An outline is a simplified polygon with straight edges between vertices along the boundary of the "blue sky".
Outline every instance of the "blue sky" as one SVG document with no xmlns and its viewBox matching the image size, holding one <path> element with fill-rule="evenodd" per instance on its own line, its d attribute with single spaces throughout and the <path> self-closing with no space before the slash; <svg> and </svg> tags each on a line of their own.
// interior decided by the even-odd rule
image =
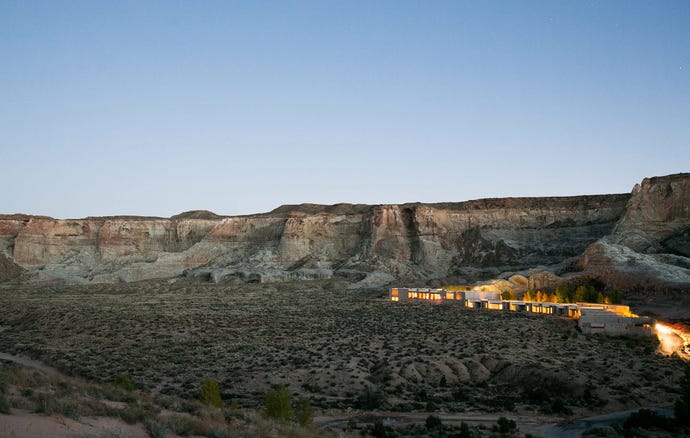
<svg viewBox="0 0 690 438">
<path fill-rule="evenodd" d="M 1 1 L 0 11 L 0 213 L 22 212 L 63 218 L 119 214 L 168 216 L 196 208 L 232 215 L 265 212 L 285 203 L 383 203 L 459 201 L 487 197 L 568 195 L 629 192 L 643 177 L 690 171 L 690 1 L 286 1 L 201 2 Z"/>
</svg>

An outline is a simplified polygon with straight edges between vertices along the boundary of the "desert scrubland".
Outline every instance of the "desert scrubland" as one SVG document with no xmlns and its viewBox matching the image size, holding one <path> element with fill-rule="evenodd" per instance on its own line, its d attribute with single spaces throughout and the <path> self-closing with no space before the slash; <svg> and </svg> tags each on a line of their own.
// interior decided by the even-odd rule
<svg viewBox="0 0 690 438">
<path fill-rule="evenodd" d="M 123 284 L 2 286 L 0 293 L 0 352 L 34 358 L 68 375 L 107 385 L 126 375 L 135 388 L 158 400 L 170 397 L 180 400 L 196 401 L 204 379 L 216 380 L 225 406 L 261 411 L 271 388 L 283 384 L 294 399 L 306 398 L 317 412 L 335 418 L 342 412 L 373 412 L 449 414 L 490 413 L 508 416 L 536 416 L 554 419 L 584 416 L 641 407 L 673 405 L 684 366 L 681 359 L 659 355 L 655 338 L 632 338 L 586 337 L 577 331 L 575 321 L 550 316 L 507 313 L 425 303 L 391 303 L 385 289 L 351 290 L 342 279 L 248 285 L 236 279 L 219 285 L 192 278 L 173 281 L 151 281 Z"/>
</svg>

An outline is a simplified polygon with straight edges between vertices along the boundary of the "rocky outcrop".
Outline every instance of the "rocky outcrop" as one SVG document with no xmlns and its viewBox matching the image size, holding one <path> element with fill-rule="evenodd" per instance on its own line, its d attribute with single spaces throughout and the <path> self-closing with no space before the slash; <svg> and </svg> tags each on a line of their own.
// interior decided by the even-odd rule
<svg viewBox="0 0 690 438">
<path fill-rule="evenodd" d="M 677 174 L 663 177 L 648 178 L 634 188 L 625 213 L 610 235 L 604 237 L 587 248 L 580 261 L 580 266 L 589 277 L 593 277 L 606 284 L 627 291 L 686 291 L 690 289 L 690 228 L 690 174 Z"/>
<path fill-rule="evenodd" d="M 674 254 L 685 257 L 690 257 L 690 174 L 677 174 L 664 177 L 646 178 L 642 183 L 635 186 L 624 216 L 615 229 L 609 241 L 613 243 L 623 245 L 637 252 L 650 254 L 657 253 L 663 253 Z"/>
</svg>

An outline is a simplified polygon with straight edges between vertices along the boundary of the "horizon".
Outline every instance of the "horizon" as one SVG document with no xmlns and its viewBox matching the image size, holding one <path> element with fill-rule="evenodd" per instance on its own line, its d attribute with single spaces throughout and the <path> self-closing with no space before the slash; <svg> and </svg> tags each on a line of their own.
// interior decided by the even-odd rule
<svg viewBox="0 0 690 438">
<path fill-rule="evenodd" d="M 73 218 L 135 215 L 167 218 L 185 211 L 208 210 L 222 216 L 256 215 L 286 205 L 385 204 L 465 202 L 479 199 L 553 197 L 628 193 L 645 178 L 687 172 L 690 161 L 690 68 L 690 3 L 676 0 L 657 4 L 641 1 L 551 3 L 546 1 L 456 2 L 352 2 L 338 4 L 314 1 L 242 3 L 28 2 L 0 4 L 0 54 L 7 64 L 0 74 L 0 157 L 6 166 L 0 176 L 0 209 L 12 214 Z"/>
<path fill-rule="evenodd" d="M 374 204 L 358 203 L 338 202 L 331 204 L 322 204 L 307 202 L 292 204 L 281 204 L 269 210 L 244 214 L 224 214 L 206 209 L 200 209 L 186 210 L 178 212 L 169 216 L 149 215 L 139 215 L 135 213 L 128 213 L 108 215 L 92 215 L 80 217 L 59 217 L 47 215 L 41 215 L 23 212 L 6 213 L 0 212 L 0 217 L 5 216 L 22 215 L 34 217 L 45 217 L 57 220 L 77 220 L 91 218 L 126 217 L 168 219 L 170 219 L 175 216 L 191 213 L 210 213 L 222 218 L 227 218 L 247 216 L 253 216 L 269 214 L 278 209 L 285 207 L 299 207 L 303 206 L 326 207 L 324 208 L 339 206 L 360 206 L 371 207 L 385 205 L 397 205 L 401 206 L 410 205 L 428 205 L 451 204 L 460 204 L 481 201 L 511 199 L 539 199 L 562 198 L 605 197 L 611 196 L 632 195 L 633 188 L 630 191 L 617 193 L 593 193 L 574 195 L 540 196 L 518 196 L 478 198 L 454 201 L 441 201 L 428 203 L 424 202 L 414 201 L 398 203 L 378 203 Z M 674 174 L 645 177 L 645 179 L 662 178 L 680 175 L 689 175 L 688 171 Z M 635 183 L 633 187 L 640 183 Z"/>
<path fill-rule="evenodd" d="M 99 218 L 104 217 L 139 217 L 144 218 L 149 217 L 154 218 L 169 219 L 175 216 L 188 213 L 199 212 L 206 212 L 214 214 L 220 217 L 229 217 L 250 216 L 268 214 L 282 207 L 298 207 L 307 205 L 321 207 L 331 207 L 340 205 L 361 206 L 398 205 L 411 205 L 420 204 L 424 205 L 447 204 L 460 204 L 478 201 L 504 199 L 536 199 L 559 198 L 599 197 L 625 195 L 630 195 L 637 184 L 641 184 L 643 180 L 648 179 L 663 178 L 681 175 L 688 175 L 690 172 L 679 172 L 674 174 L 649 176 L 638 182 L 633 184 L 632 188 L 626 192 L 610 193 L 592 193 L 565 195 L 545 196 L 519 196 L 497 197 L 476 198 L 460 200 L 429 202 L 413 201 L 398 203 L 360 203 L 338 202 L 330 204 L 322 204 L 309 202 L 305 202 L 293 204 L 281 204 L 274 207 L 269 210 L 253 212 L 244 214 L 225 214 L 204 208 L 187 210 L 180 211 L 169 216 L 151 215 L 141 215 L 134 213 L 127 213 L 103 215 L 99 214 L 79 217 L 59 217 L 46 214 L 36 214 L 25 212 L 16 212 L 12 213 L 0 211 L 0 216 L 4 216 L 23 215 L 35 217 L 44 216 L 52 219 L 61 220 L 74 220 L 83 219 L 89 217 Z"/>
</svg>

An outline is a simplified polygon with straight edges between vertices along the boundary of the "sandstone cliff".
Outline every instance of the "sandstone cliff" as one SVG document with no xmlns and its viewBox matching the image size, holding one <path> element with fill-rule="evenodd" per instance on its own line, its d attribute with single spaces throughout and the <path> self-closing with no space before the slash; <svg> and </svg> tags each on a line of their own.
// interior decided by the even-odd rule
<svg viewBox="0 0 690 438">
<path fill-rule="evenodd" d="M 688 289 L 690 277 L 690 173 L 645 179 L 631 194 L 565 197 L 488 199 L 456 203 L 385 205 L 286 205 L 269 213 L 225 218 L 206 211 L 187 212 L 168 219 L 149 217 L 94 217 L 72 220 L 23 215 L 0 215 L 0 280 L 15 279 L 24 271 L 23 278 L 77 282 L 116 282 L 190 275 L 218 281 L 227 276 L 237 276 L 246 281 L 274 281 L 347 275 L 362 279 L 362 285 L 382 284 L 395 278 L 422 281 L 446 279 L 470 281 L 501 277 L 488 286 L 500 289 L 550 288 L 565 280 L 593 278 L 624 290 Z"/>
<path fill-rule="evenodd" d="M 396 277 L 426 279 L 453 276 L 489 276 L 503 271 L 524 269 L 536 265 L 551 265 L 581 254 L 587 246 L 610 233 L 623 214 L 629 194 L 578 197 L 489 199 L 459 203 L 384 205 L 373 206 L 341 204 L 333 206 L 308 205 L 284 206 L 265 214 L 235 217 L 220 217 L 208 212 L 190 212 L 170 218 L 109 217 L 66 220 L 19 215 L 0 217 L 0 252 L 39 279 L 63 279 L 69 281 L 98 282 L 129 281 L 183 275 L 207 275 L 217 280 L 225 275 L 235 275 L 254 281 L 323 277 L 342 272 L 384 272 Z"/>
</svg>

